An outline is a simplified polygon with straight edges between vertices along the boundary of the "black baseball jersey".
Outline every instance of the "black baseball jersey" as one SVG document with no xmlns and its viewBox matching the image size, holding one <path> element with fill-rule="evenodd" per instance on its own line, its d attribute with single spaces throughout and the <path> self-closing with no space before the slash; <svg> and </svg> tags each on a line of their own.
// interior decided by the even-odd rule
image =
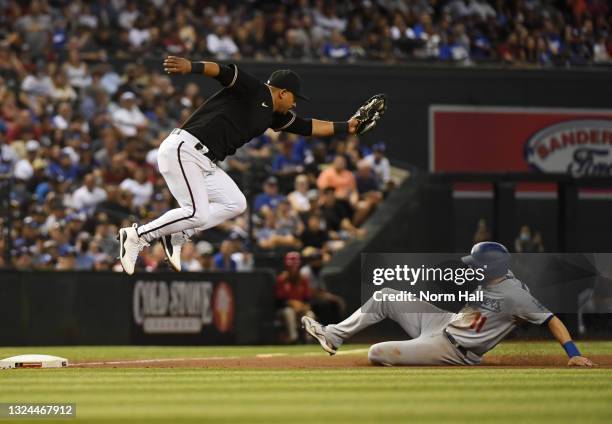
<svg viewBox="0 0 612 424">
<path fill-rule="evenodd" d="M 298 117 L 293 111 L 283 114 L 272 111 L 272 96 L 269 87 L 250 74 L 240 69 L 235 64 L 227 65 L 219 64 L 220 70 L 219 75 L 215 78 L 225 87 L 209 98 L 197 108 L 181 127 L 199 139 L 203 144 L 207 146 L 217 160 L 223 160 L 226 156 L 234 154 L 236 150 L 255 137 L 259 136 L 269 128 L 278 131 L 282 130 L 302 135 L 311 135 L 312 129 L 312 120 Z"/>
</svg>

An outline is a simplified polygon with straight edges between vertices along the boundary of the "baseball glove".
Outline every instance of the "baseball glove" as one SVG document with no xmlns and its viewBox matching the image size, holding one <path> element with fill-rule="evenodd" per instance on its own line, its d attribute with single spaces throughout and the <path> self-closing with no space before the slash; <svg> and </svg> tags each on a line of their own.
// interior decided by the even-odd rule
<svg viewBox="0 0 612 424">
<path fill-rule="evenodd" d="M 386 110 L 386 94 L 376 94 L 366 101 L 350 119 L 356 119 L 358 123 L 356 130 L 356 134 L 359 135 L 364 133 L 374 128 L 382 117 Z"/>
</svg>

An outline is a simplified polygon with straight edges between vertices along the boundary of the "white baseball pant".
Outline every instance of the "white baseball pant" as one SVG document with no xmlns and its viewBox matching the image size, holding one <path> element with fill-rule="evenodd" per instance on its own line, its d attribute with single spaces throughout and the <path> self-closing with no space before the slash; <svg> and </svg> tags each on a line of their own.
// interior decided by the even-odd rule
<svg viewBox="0 0 612 424">
<path fill-rule="evenodd" d="M 204 154 L 208 150 L 197 150 L 194 146 L 201 141 L 184 130 L 174 130 L 161 144 L 158 153 L 158 167 L 171 193 L 180 206 L 171 210 L 154 220 L 137 228 L 137 235 L 149 242 L 161 237 L 183 231 L 190 237 L 197 232 L 213 227 L 244 212 L 247 206 L 246 198 L 231 178 Z"/>
<path fill-rule="evenodd" d="M 442 310 L 427 302 L 419 301 L 410 302 L 392 301 L 376 301 L 372 298 L 345 320 L 338 324 L 325 326 L 325 331 L 332 335 L 332 341 L 336 344 L 341 344 L 345 340 L 362 330 L 386 318 L 390 318 L 399 324 L 412 339 L 408 340 L 382 342 L 371 346 L 368 353 L 368 357 L 371 363 L 389 365 L 472 365 L 480 363 L 480 357 L 470 352 L 465 356 L 452 344 L 443 332 L 453 317 L 453 313 Z M 386 288 L 381 291 L 386 294 L 399 293 L 392 289 Z"/>
</svg>

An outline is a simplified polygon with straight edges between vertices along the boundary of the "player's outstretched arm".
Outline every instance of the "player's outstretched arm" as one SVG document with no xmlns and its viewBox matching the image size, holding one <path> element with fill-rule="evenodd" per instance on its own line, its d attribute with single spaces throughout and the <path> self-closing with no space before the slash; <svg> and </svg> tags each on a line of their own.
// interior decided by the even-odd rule
<svg viewBox="0 0 612 424">
<path fill-rule="evenodd" d="M 355 134 L 358 123 L 356 119 L 353 118 L 346 122 L 336 122 L 320 120 L 316 119 L 312 119 L 312 136 L 317 137 L 326 137 L 336 135 Z"/>
<path fill-rule="evenodd" d="M 548 323 L 548 327 L 553 335 L 557 340 L 562 345 L 569 357 L 568 366 L 583 366 L 590 367 L 596 365 L 589 359 L 581 355 L 578 349 L 572 340 L 568 330 L 561 320 L 554 316 Z"/>
<path fill-rule="evenodd" d="M 165 72 L 169 74 L 178 74 L 197 73 L 205 75 L 212 78 L 216 78 L 220 72 L 220 67 L 218 63 L 205 61 L 199 62 L 192 62 L 184 58 L 173 56 L 168 56 L 163 63 Z"/>
</svg>

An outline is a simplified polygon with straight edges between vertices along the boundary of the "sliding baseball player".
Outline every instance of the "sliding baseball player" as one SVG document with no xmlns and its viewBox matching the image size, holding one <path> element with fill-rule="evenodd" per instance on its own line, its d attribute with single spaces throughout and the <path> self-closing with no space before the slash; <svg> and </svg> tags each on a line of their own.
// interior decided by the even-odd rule
<svg viewBox="0 0 612 424">
<path fill-rule="evenodd" d="M 301 319 L 306 331 L 318 340 L 324 350 L 333 355 L 344 341 L 365 328 L 389 317 L 398 323 L 410 337 L 410 340 L 384 342 L 372 345 L 367 356 L 372 363 L 383 365 L 475 365 L 480 363 L 483 355 L 495 347 L 523 320 L 538 325 L 547 325 L 552 334 L 563 347 L 569 357 L 568 366 L 594 366 L 593 362 L 581 355 L 564 324 L 533 297 L 525 284 L 515 278 L 509 268 L 510 255 L 503 245 L 491 241 L 475 244 L 470 255 L 461 259 L 470 266 L 486 270 L 481 301 L 471 302 L 457 313 L 446 312 L 424 301 L 378 301 L 372 298 L 345 320 L 338 324 L 323 326 L 308 316 Z M 386 288 L 381 291 L 388 295 L 400 292 Z"/>
<path fill-rule="evenodd" d="M 297 98 L 309 100 L 302 92 L 300 77 L 292 70 L 278 70 L 272 73 L 265 84 L 234 64 L 226 65 L 213 62 L 192 62 L 183 58 L 169 56 L 164 62 L 164 69 L 169 74 L 194 73 L 216 79 L 224 88 L 211 96 L 193 112 L 180 128 L 176 128 L 161 144 L 158 153 L 159 170 L 179 206 L 148 223 L 120 229 L 119 234 L 120 248 L 119 257 L 126 274 L 133 274 L 139 252 L 153 240 L 161 238 L 167 258 L 175 270 L 180 271 L 180 253 L 182 245 L 195 233 L 215 226 L 244 212 L 247 206 L 246 198 L 234 182 L 216 163 L 235 153 L 237 149 L 270 128 L 306 136 L 325 137 L 334 135 L 361 134 L 375 126 L 386 109 L 385 95 L 377 95 L 368 100 L 348 121 L 338 122 L 301 118 L 293 110 Z"/>
</svg>

